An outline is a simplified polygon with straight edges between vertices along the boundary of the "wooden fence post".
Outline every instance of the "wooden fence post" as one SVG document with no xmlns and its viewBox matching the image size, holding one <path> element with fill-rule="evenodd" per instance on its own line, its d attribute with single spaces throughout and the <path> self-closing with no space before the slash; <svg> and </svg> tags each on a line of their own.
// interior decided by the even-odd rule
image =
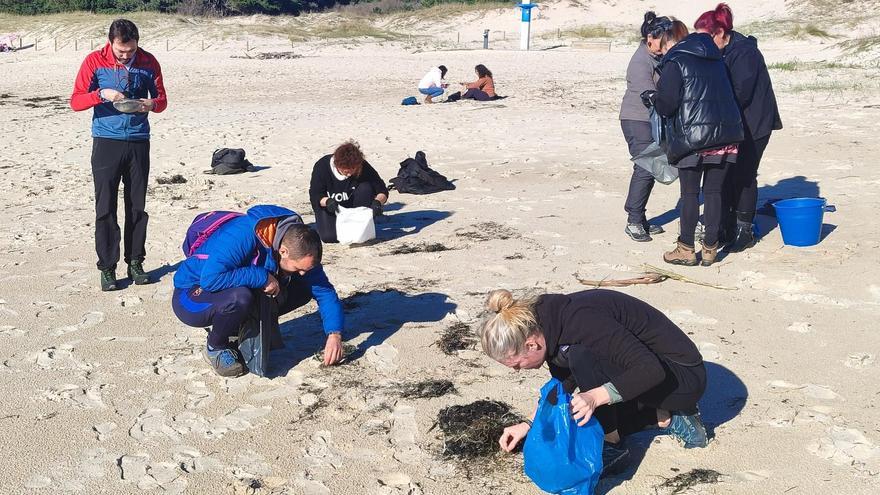
<svg viewBox="0 0 880 495">
<path fill-rule="evenodd" d="M 166 52 L 170 51 L 170 40 L 168 39 L 166 39 Z"/>
</svg>

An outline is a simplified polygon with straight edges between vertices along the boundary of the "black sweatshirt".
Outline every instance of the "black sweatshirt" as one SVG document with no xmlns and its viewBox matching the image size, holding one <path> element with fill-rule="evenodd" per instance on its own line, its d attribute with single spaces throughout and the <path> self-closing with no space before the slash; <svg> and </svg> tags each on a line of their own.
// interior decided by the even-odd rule
<svg viewBox="0 0 880 495">
<path fill-rule="evenodd" d="M 552 364 L 561 346 L 571 345 L 586 349 L 594 359 L 610 363 L 619 372 L 610 379 L 624 401 L 633 399 L 662 382 L 666 374 L 660 360 L 685 366 L 696 366 L 702 363 L 702 357 L 694 344 L 683 331 L 661 312 L 643 301 L 616 291 L 596 289 L 569 294 L 550 294 L 540 297 L 535 308 L 537 322 L 545 337 L 547 345 L 547 361 L 552 375 L 563 382 L 571 376 L 572 370 Z"/>
<path fill-rule="evenodd" d="M 320 202 L 322 198 L 331 196 L 339 203 L 346 203 L 359 184 L 366 182 L 371 183 L 377 194 L 383 193 L 387 195 L 388 190 L 384 182 L 375 169 L 365 160 L 360 175 L 356 177 L 348 177 L 343 180 L 337 179 L 331 169 L 331 161 L 332 155 L 326 155 L 317 161 L 313 169 L 309 191 L 310 201 L 315 211 L 321 208 Z"/>
<path fill-rule="evenodd" d="M 782 124 L 768 69 L 754 37 L 747 37 L 733 30 L 729 42 L 723 51 L 723 59 L 727 67 L 737 101 L 743 113 L 743 121 L 748 134 L 755 140 L 768 136 L 774 130 L 782 129 Z"/>
</svg>

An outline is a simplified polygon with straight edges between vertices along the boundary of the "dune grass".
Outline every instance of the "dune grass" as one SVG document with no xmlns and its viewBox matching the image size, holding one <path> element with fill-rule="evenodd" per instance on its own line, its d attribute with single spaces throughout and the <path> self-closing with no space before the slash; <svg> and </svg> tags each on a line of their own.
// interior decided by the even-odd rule
<svg viewBox="0 0 880 495">
<path fill-rule="evenodd" d="M 813 24 L 808 24 L 804 25 L 800 24 L 796 24 L 783 34 L 786 37 L 800 39 L 810 37 L 815 37 L 828 39 L 836 37 L 835 36 Z"/>
<path fill-rule="evenodd" d="M 803 61 L 795 59 L 793 60 L 785 61 L 768 64 L 768 69 L 773 70 L 787 72 L 792 72 L 810 70 L 818 70 L 825 69 L 829 70 L 842 69 L 858 69 L 863 67 L 855 64 L 850 64 L 833 61 Z"/>
</svg>

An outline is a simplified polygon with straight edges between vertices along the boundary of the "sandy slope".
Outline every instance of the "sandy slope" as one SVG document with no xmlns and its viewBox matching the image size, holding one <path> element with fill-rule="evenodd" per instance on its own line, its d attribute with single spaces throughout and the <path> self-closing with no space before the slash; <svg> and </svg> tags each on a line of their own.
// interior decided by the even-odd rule
<svg viewBox="0 0 880 495">
<path fill-rule="evenodd" d="M 634 244 L 623 235 L 623 205 L 630 167 L 616 116 L 631 47 L 619 44 L 610 51 L 420 51 L 443 43 L 419 47 L 405 43 L 306 43 L 293 48 L 306 58 L 277 61 L 234 59 L 221 50 L 155 52 L 163 65 L 171 102 L 166 113 L 153 116 L 153 177 L 183 174 L 186 185 L 151 185 L 148 265 L 164 273 L 159 283 L 108 294 L 97 291 L 92 238 L 89 113 L 73 113 L 64 105 L 84 52 L 24 52 L 0 58 L 4 75 L 0 113 L 4 124 L 0 165 L 5 191 L 0 202 L 0 295 L 0 493 L 181 493 L 432 494 L 539 493 L 514 467 L 488 472 L 442 459 L 435 419 L 440 408 L 490 396 L 528 412 L 547 371 L 513 373 L 471 350 L 445 357 L 432 344 L 449 324 L 476 320 L 485 291 L 495 287 L 547 291 L 581 290 L 573 274 L 588 278 L 626 276 L 659 259 L 675 238 L 677 187 L 657 186 L 648 211 L 664 220 L 668 231 L 649 244 Z M 786 129 L 774 135 L 762 166 L 760 200 L 818 193 L 839 208 L 824 220 L 835 227 L 816 248 L 785 248 L 772 216 L 759 217 L 767 236 L 757 247 L 709 268 L 678 269 L 685 275 L 737 288 L 723 291 L 672 282 L 623 290 L 662 308 L 691 335 L 710 364 L 710 387 L 702 407 L 718 438 L 702 452 L 683 451 L 667 438 L 639 438 L 631 444 L 638 460 L 625 475 L 603 482 L 603 491 L 644 495 L 677 473 L 704 467 L 724 474 L 720 483 L 695 488 L 699 493 L 875 493 L 880 463 L 877 364 L 880 291 L 875 214 L 880 176 L 876 169 L 877 69 L 815 66 L 795 71 L 773 71 Z M 204 330 L 184 327 L 170 314 L 171 269 L 178 260 L 182 232 L 196 212 L 277 202 L 308 214 L 306 185 L 313 161 L 350 136 L 360 141 L 370 160 L 387 179 L 396 173 L 398 161 L 422 149 L 434 167 L 457 181 L 457 191 L 422 197 L 395 195 L 377 245 L 359 248 L 329 247 L 326 268 L 342 296 L 366 292 L 350 301 L 347 339 L 361 347 L 352 363 L 326 371 L 309 357 L 319 347 L 320 323 L 311 306 L 291 316 L 284 326 L 287 349 L 274 355 L 277 378 L 218 379 L 200 359 Z M 482 61 L 496 73 L 503 102 L 399 107 L 427 67 L 445 62 L 454 81 L 470 77 L 470 67 Z M 236 177 L 205 177 L 210 152 L 220 146 L 244 147 L 261 172 Z M 459 393 L 433 399 L 402 399 L 394 385 L 429 378 L 452 378 Z M 769 61 L 832 57 L 813 42 L 762 41 Z M 395 247 L 424 242 L 444 243 L 448 252 L 388 255 Z M 643 3 L 618 2 L 622 13 L 638 14 Z M 758 16 L 758 1 L 743 9 Z M 610 3 L 595 10 L 614 14 Z"/>
</svg>

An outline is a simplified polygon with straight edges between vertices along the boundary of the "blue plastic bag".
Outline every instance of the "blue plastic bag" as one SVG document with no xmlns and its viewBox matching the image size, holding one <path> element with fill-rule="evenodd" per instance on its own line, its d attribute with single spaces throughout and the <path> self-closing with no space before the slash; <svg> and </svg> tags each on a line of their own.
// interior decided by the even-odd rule
<svg viewBox="0 0 880 495">
<path fill-rule="evenodd" d="M 591 418 L 587 424 L 581 427 L 573 420 L 570 408 L 571 395 L 565 392 L 560 381 L 554 378 L 542 387 L 537 413 L 532 426 L 526 438 L 523 449 L 526 475 L 542 490 L 555 494 L 578 495 L 592 495 L 602 472 L 602 453 L 604 437 L 604 431 L 595 418 Z"/>
</svg>

